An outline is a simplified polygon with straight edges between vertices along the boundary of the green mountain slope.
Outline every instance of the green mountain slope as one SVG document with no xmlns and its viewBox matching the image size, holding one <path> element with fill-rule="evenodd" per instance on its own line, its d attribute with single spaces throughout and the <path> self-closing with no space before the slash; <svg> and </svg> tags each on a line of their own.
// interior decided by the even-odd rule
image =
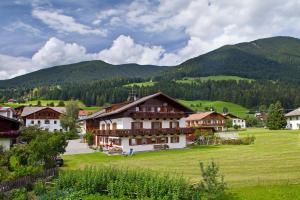
<svg viewBox="0 0 300 200">
<path fill-rule="evenodd" d="M 106 80 L 119 77 L 126 78 L 148 78 L 156 76 L 163 70 L 167 67 L 147 65 L 130 64 L 118 65 L 113 65 L 106 63 L 102 61 L 87 61 L 73 64 L 58 66 L 53 67 L 44 69 L 27 74 L 8 80 L 0 81 L 0 87 L 5 87 L 18 86 L 22 87 L 27 86 L 27 87 L 45 85 L 50 85 L 67 83 L 76 82 L 83 82 L 97 80 Z"/>
<path fill-rule="evenodd" d="M 273 37 L 235 45 L 227 45 L 208 53 L 189 60 L 175 67 L 168 70 L 164 76 L 174 77 L 178 78 L 185 77 L 190 77 L 218 75 L 232 75 L 255 79 L 283 80 L 284 81 L 300 82 L 300 40 L 295 38 L 287 37 Z"/>
<path fill-rule="evenodd" d="M 157 79 L 166 79 L 170 80 L 174 79 L 178 80 L 184 77 L 200 77 L 221 75 L 230 76 L 237 76 L 245 78 L 256 79 L 279 80 L 300 83 L 300 39 L 288 37 L 272 37 L 234 45 L 227 45 L 208 53 L 189 60 L 177 66 L 169 67 L 146 65 L 141 66 L 136 64 L 113 65 L 100 61 L 89 61 L 73 64 L 53 67 L 44 69 L 24 75 L 8 80 L 4 80 L 0 81 L 0 88 L 20 86 L 21 87 L 31 87 L 54 84 L 61 84 L 73 82 L 84 82 L 96 80 L 106 80 L 118 77 L 129 78 L 148 78 L 157 77 Z"/>
</svg>

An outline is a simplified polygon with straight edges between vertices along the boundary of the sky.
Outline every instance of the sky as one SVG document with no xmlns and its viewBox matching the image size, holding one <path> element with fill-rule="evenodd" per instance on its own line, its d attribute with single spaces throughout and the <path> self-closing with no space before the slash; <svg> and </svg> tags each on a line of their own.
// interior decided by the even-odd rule
<svg viewBox="0 0 300 200">
<path fill-rule="evenodd" d="M 300 38 L 300 0 L 294 0 L 173 0 L 48 0 L 0 0 L 0 80 L 7 79 L 48 67 L 90 60 L 101 60 L 113 64 L 136 63 L 143 65 L 148 64 L 167 66 L 176 65 L 186 60 L 208 52 L 227 44 L 234 44 L 272 36 L 290 36 Z"/>
</svg>

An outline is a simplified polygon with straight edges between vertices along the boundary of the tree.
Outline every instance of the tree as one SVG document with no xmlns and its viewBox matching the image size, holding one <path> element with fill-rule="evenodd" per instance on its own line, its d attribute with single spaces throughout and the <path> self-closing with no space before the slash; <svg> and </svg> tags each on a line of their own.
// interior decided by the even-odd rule
<svg viewBox="0 0 300 200">
<path fill-rule="evenodd" d="M 65 105 L 65 104 L 63 100 L 60 100 L 57 106 L 60 107 L 64 107 Z"/>
<path fill-rule="evenodd" d="M 232 126 L 232 119 L 226 119 L 225 121 L 225 125 L 227 129 L 231 128 Z"/>
<path fill-rule="evenodd" d="M 72 132 L 76 133 L 76 120 L 78 119 L 79 109 L 78 102 L 73 100 L 69 102 L 68 102 L 66 106 L 66 113 L 62 114 L 60 117 L 61 126 L 66 130 Z"/>
<path fill-rule="evenodd" d="M 282 107 L 280 102 L 278 100 L 275 104 L 271 104 L 268 111 L 267 123 L 267 127 L 271 130 L 277 130 L 282 129 L 286 127 L 287 123 L 286 119 L 284 115 L 283 107 Z"/>
<path fill-rule="evenodd" d="M 227 107 L 223 107 L 223 113 L 226 114 L 230 111 L 229 110 Z"/>
<path fill-rule="evenodd" d="M 39 99 L 36 106 L 41 106 L 41 101 Z"/>
<path fill-rule="evenodd" d="M 54 102 L 50 102 L 49 105 L 50 107 L 54 107 L 54 105 L 55 107 Z"/>
</svg>

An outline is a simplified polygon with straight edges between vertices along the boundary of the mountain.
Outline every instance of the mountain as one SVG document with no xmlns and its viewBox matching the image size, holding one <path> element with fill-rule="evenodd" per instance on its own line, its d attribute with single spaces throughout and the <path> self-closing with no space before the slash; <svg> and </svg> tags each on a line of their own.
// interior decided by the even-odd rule
<svg viewBox="0 0 300 200">
<path fill-rule="evenodd" d="M 87 61 L 78 63 L 66 65 L 52 67 L 40 70 L 27 74 L 13 78 L 8 80 L 4 80 L 0 81 L 0 87 L 33 87 L 43 85 L 48 85 L 68 83 L 75 82 L 83 82 L 97 80 L 103 80 L 121 77 L 124 78 L 148 78 L 156 76 L 162 72 L 167 67 L 148 65 L 128 64 L 118 65 L 114 65 L 106 63 L 102 61 Z"/>
<path fill-rule="evenodd" d="M 272 37 L 234 45 L 227 45 L 203 55 L 191 59 L 173 68 L 169 69 L 165 72 L 164 76 L 177 77 L 193 77 L 215 75 L 232 75 L 256 79 L 278 80 L 296 82 L 300 82 L 300 39 L 289 37 Z"/>
<path fill-rule="evenodd" d="M 53 84 L 61 84 L 73 82 L 84 82 L 96 80 L 106 80 L 118 77 L 131 78 L 148 78 L 157 77 L 161 79 L 176 79 L 184 77 L 196 77 L 216 75 L 231 75 L 254 79 L 279 80 L 300 83 L 300 39 L 289 37 L 273 37 L 232 45 L 227 45 L 203 55 L 191 59 L 177 66 L 171 67 L 167 67 L 148 65 L 129 64 L 119 65 L 113 65 L 100 61 L 89 61 L 66 65 L 51 67 L 27 74 L 8 80 L 4 80 L 0 81 L 0 87 L 17 87 L 15 86 L 32 87 Z"/>
</svg>

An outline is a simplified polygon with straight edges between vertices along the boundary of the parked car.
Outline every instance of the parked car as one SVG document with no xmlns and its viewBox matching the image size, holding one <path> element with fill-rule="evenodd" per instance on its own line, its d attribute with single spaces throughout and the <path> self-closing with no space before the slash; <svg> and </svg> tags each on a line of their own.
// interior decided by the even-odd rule
<svg viewBox="0 0 300 200">
<path fill-rule="evenodd" d="M 61 157 L 57 156 L 55 159 L 56 165 L 57 166 L 61 167 L 62 165 L 63 167 L 64 161 Z"/>
</svg>

